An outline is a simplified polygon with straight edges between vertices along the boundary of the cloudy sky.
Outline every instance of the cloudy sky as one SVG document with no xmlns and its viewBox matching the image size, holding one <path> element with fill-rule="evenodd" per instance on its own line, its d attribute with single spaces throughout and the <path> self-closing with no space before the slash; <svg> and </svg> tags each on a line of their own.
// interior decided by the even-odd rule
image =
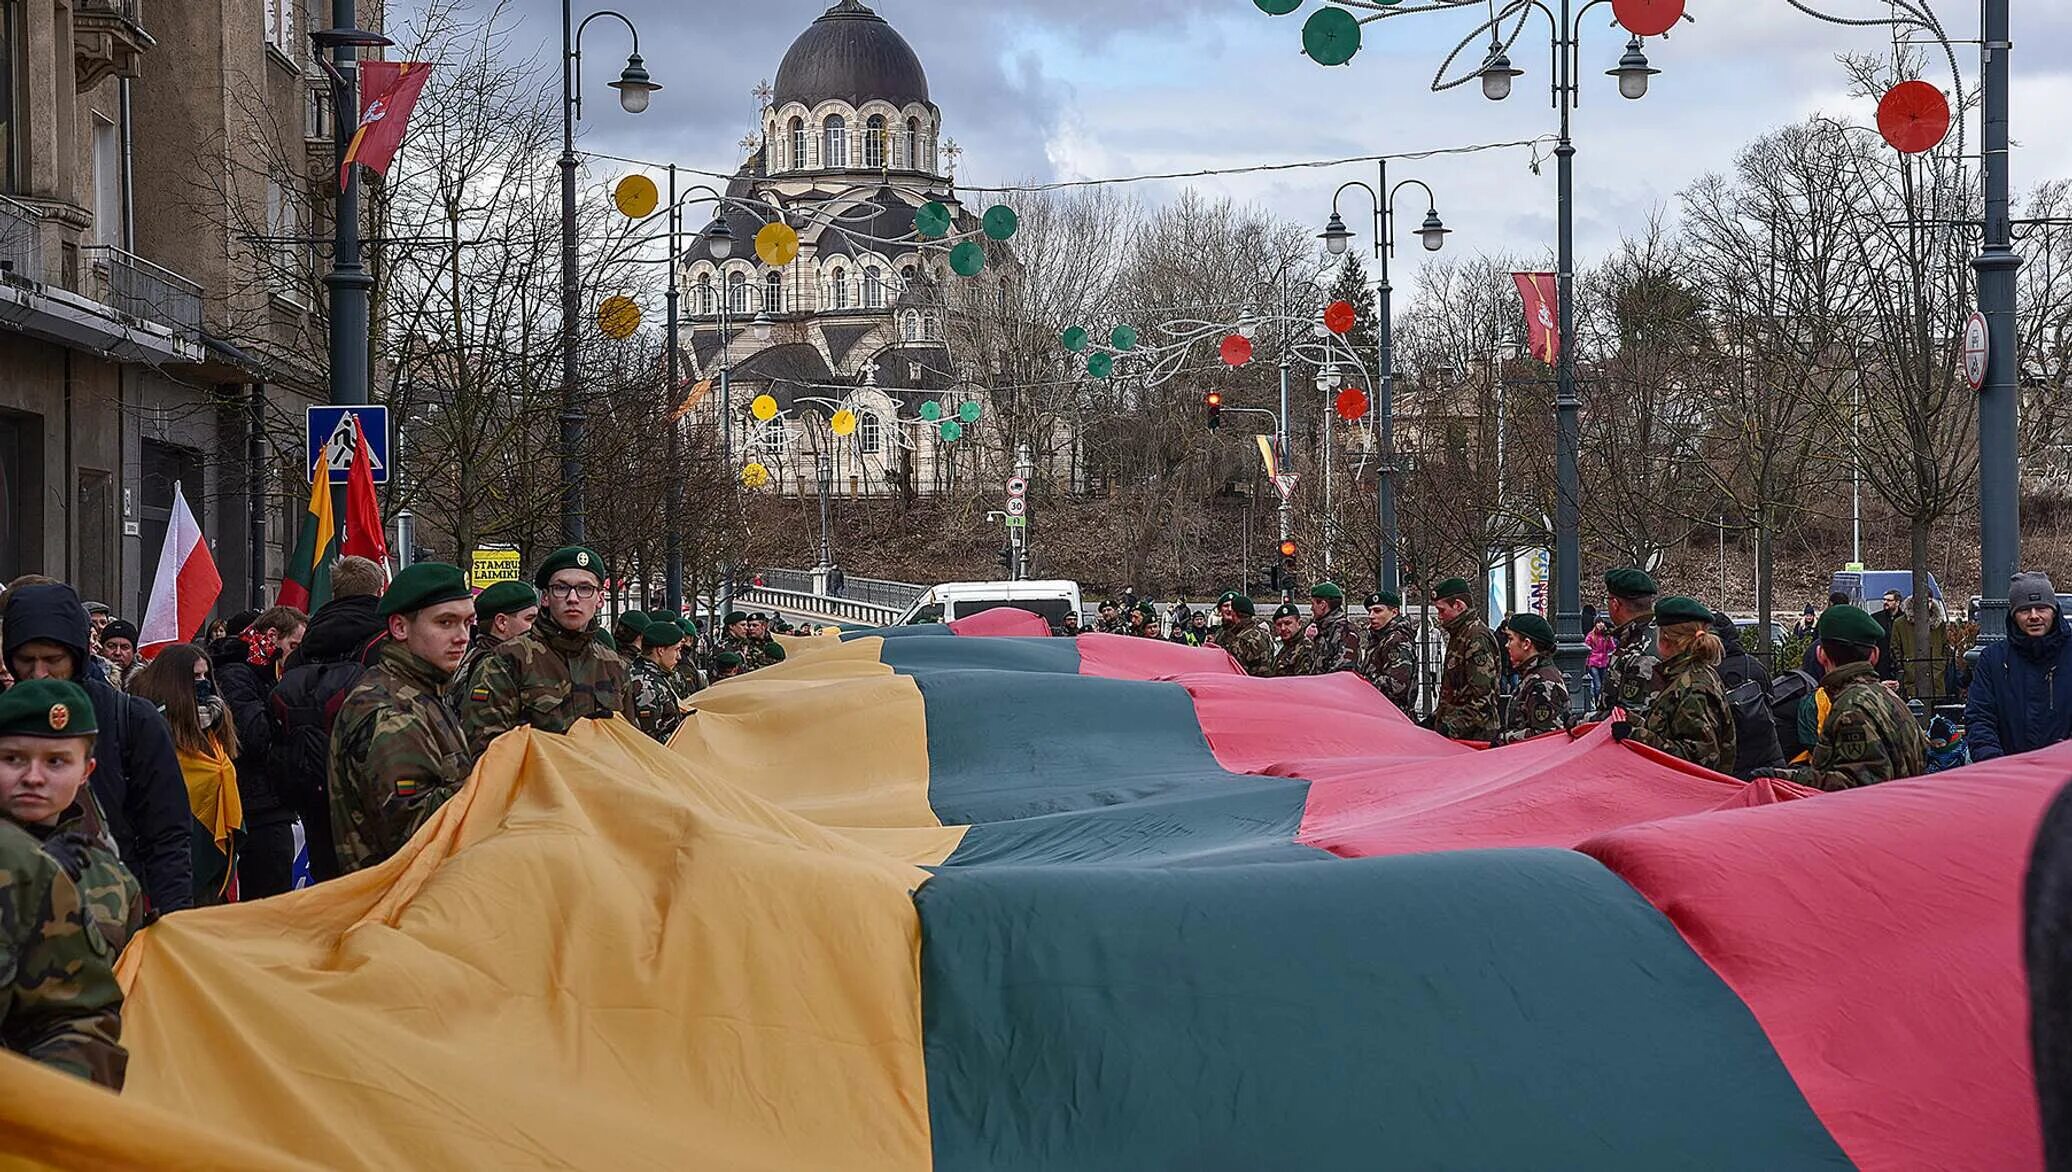
<svg viewBox="0 0 2072 1172">
<path fill-rule="evenodd" d="M 1553 131 L 1544 22 L 1530 28 L 1513 60 L 1528 72 L 1508 102 L 1488 103 L 1473 85 L 1435 94 L 1433 72 L 1474 22 L 1464 13 L 1413 14 L 1366 25 L 1363 50 L 1345 67 L 1321 68 L 1300 54 L 1301 21 L 1320 5 L 1311 0 L 1292 16 L 1268 17 L 1244 0 L 869 0 L 918 51 L 949 134 L 965 149 L 958 173 L 963 186 L 1239 167 L 1530 139 Z M 1700 174 L 1730 167 L 1737 151 L 1762 130 L 1818 112 L 1870 121 L 1872 104 L 1848 97 L 1836 53 L 1886 51 L 1885 34 L 1815 22 L 1779 0 L 1690 0 L 1695 20 L 1647 48 L 1661 74 L 1645 101 L 1625 102 L 1605 75 L 1624 47 L 1602 7 L 1585 22 L 1583 103 L 1576 122 L 1579 244 L 1586 258 L 1606 251 Z M 625 51 L 623 30 L 609 20 L 592 24 L 585 46 L 592 88 L 582 142 L 593 150 L 731 171 L 757 118 L 751 88 L 773 75 L 787 46 L 832 0 L 615 0 L 639 27 L 648 68 L 666 88 L 642 117 L 621 114 L 603 88 Z M 1553 160 L 1534 176 L 1528 149 L 1393 164 L 1393 178 L 1416 176 L 1433 185 L 1455 249 L 1551 255 L 1555 233 Z M 2061 132 L 2064 112 L 2072 109 L 2072 2 L 2016 0 L 2013 118 L 2017 191 L 2048 177 L 2072 177 L 2072 137 Z M 1372 176 L 1372 164 L 1187 181 L 1321 226 L 1338 183 Z M 521 15 L 515 49 L 550 61 L 560 33 L 555 0 L 510 0 Z M 1976 38 L 1979 5 L 1973 0 L 1935 0 L 1953 39 Z M 1816 0 L 1825 10 L 1854 18 L 1884 15 L 1883 0 Z M 1144 200 L 1170 199 L 1181 183 L 1135 184 Z M 1365 234 L 1364 196 L 1347 194 L 1347 220 Z M 1976 82 L 1977 49 L 1958 46 L 1967 86 Z M 1405 194 L 1404 232 L 1422 216 L 1414 190 Z M 1399 254 L 1399 283 L 1415 274 L 1415 247 Z"/>
</svg>

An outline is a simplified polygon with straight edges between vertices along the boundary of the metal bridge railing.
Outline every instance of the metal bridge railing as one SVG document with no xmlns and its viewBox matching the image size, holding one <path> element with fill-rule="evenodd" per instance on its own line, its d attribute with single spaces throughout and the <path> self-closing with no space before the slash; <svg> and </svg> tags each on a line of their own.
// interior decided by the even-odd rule
<svg viewBox="0 0 2072 1172">
<path fill-rule="evenodd" d="M 761 587 L 748 587 L 740 596 L 744 602 L 752 606 L 774 609 L 795 615 L 802 615 L 876 626 L 890 625 L 898 620 L 905 608 L 885 606 L 856 600 L 775 588 L 767 584 Z M 766 583 L 771 581 L 767 572 L 762 575 Z"/>
<path fill-rule="evenodd" d="M 827 596 L 830 601 L 840 600 L 868 604 L 892 610 L 895 618 L 906 610 L 927 588 L 917 584 L 868 578 L 847 577 L 839 595 Z M 766 588 L 805 595 L 814 595 L 814 574 L 809 570 L 778 568 L 763 568 L 754 572 Z"/>
</svg>

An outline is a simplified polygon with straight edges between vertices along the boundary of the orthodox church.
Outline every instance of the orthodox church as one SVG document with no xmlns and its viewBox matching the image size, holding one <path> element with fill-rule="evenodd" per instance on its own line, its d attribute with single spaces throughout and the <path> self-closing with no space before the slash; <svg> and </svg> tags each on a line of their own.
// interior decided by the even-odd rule
<svg viewBox="0 0 2072 1172">
<path fill-rule="evenodd" d="M 942 492 L 956 474 L 953 445 L 981 442 L 983 423 L 944 428 L 943 423 L 986 414 L 983 392 L 960 377 L 951 344 L 952 282 L 1012 280 L 1013 262 L 993 263 L 975 279 L 953 274 L 945 250 L 913 242 L 917 210 L 934 201 L 950 209 L 954 233 L 977 227 L 956 194 L 954 141 L 945 138 L 922 64 L 902 35 L 861 0 L 839 0 L 805 30 L 784 55 L 773 84 L 757 87 L 762 116 L 748 157 L 726 186 L 725 234 L 706 228 L 683 257 L 684 347 L 699 377 L 713 380 L 709 410 L 719 410 L 718 374 L 726 369 L 736 465 L 759 463 L 769 472 L 768 492 L 812 494 L 818 453 L 832 457 L 835 493 L 847 495 Z M 764 265 L 754 245 L 757 232 L 780 216 L 799 233 L 799 256 L 786 266 Z M 751 405 L 766 394 L 778 409 L 773 419 L 758 419 Z"/>
</svg>

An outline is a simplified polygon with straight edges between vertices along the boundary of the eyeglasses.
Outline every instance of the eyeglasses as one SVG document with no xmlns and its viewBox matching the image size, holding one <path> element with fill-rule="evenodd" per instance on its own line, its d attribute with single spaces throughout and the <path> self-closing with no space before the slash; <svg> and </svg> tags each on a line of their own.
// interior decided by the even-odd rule
<svg viewBox="0 0 2072 1172">
<path fill-rule="evenodd" d="M 555 583 L 547 585 L 546 594 L 552 598 L 565 599 L 572 597 L 584 601 L 589 601 L 599 594 L 601 588 L 592 584 L 576 584 Z"/>
</svg>

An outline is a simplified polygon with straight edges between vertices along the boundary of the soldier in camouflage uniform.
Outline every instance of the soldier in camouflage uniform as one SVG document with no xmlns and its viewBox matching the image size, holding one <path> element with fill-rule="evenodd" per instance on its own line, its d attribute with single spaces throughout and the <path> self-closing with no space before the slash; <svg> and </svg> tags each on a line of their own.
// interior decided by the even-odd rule
<svg viewBox="0 0 2072 1172">
<path fill-rule="evenodd" d="M 68 680 L 40 679 L 22 682 L 0 696 L 0 856 L 0 1042 L 6 1049 L 117 1091 L 123 1084 L 128 1054 L 120 1043 L 122 993 L 113 971 L 114 960 L 141 923 L 142 899 L 139 885 L 122 864 L 86 778 L 92 773 L 96 715 L 86 691 Z"/>
<path fill-rule="evenodd" d="M 1308 674 L 1308 667 L 1311 657 L 1311 644 L 1306 632 L 1303 614 L 1293 603 L 1284 603 L 1274 612 L 1274 630 L 1276 645 L 1273 675 L 1285 677 Z"/>
<path fill-rule="evenodd" d="M 642 634 L 643 654 L 634 661 L 630 675 L 634 699 L 633 721 L 654 739 L 665 743 L 689 711 L 690 692 L 683 689 L 676 671 L 683 648 L 683 632 L 677 624 L 661 619 L 650 624 Z"/>
<path fill-rule="evenodd" d="M 1631 722 L 1643 721 L 1659 687 L 1655 670 L 1659 663 L 1655 638 L 1657 586 L 1651 576 L 1636 568 L 1622 568 L 1605 574 L 1611 632 L 1615 643 L 1595 718 L 1608 719 L 1614 707 L 1624 708 Z"/>
<path fill-rule="evenodd" d="M 389 634 L 372 665 L 343 701 L 334 724 L 328 771 L 333 832 L 342 874 L 374 866 L 392 857 L 433 813 L 462 788 L 474 763 L 458 718 L 442 697 L 466 650 L 474 608 L 463 572 L 444 563 L 418 563 L 399 573 L 383 595 L 378 610 Z"/>
<path fill-rule="evenodd" d="M 629 663 L 636 659 L 643 649 L 643 633 L 653 617 L 640 610 L 629 610 L 622 613 L 613 624 L 612 630 L 614 646 Z"/>
<path fill-rule="evenodd" d="M 1254 601 L 1242 592 L 1232 591 L 1221 596 L 1218 602 L 1218 611 L 1222 624 L 1209 638 L 1210 645 L 1218 646 L 1230 655 L 1247 674 L 1256 677 L 1272 677 L 1275 673 L 1275 656 L 1271 636 L 1257 619 Z"/>
<path fill-rule="evenodd" d="M 1114 599 L 1104 599 L 1099 606 L 1099 617 L 1094 630 L 1100 633 L 1115 634 L 1127 634 L 1128 619 L 1119 609 Z"/>
<path fill-rule="evenodd" d="M 1163 638 L 1160 631 L 1161 619 L 1155 604 L 1148 600 L 1143 600 L 1135 604 L 1129 611 L 1129 626 L 1125 633 L 1134 637 L 1157 639 Z"/>
<path fill-rule="evenodd" d="M 1779 777 L 1822 790 L 1837 791 L 1926 773 L 1926 741 L 1905 703 L 1881 682 L 1877 669 L 1877 644 L 1884 632 L 1877 620 L 1861 608 L 1844 604 L 1830 607 L 1817 621 L 1817 654 L 1826 673 L 1820 685 L 1832 701 L 1808 767 L 1762 770 L 1757 776 Z"/>
<path fill-rule="evenodd" d="M 470 753 L 478 756 L 497 735 L 526 724 L 550 733 L 565 733 L 580 719 L 603 719 L 631 711 L 631 694 L 626 661 L 593 640 L 591 625 L 601 604 L 605 567 L 598 555 L 587 548 L 570 546 L 550 554 L 535 574 L 535 584 L 541 588 L 546 603 L 531 629 L 502 644 L 481 669 L 463 707 L 463 724 Z"/>
<path fill-rule="evenodd" d="M 1314 632 L 1308 672 L 1320 675 L 1342 671 L 1355 672 L 1359 671 L 1361 639 L 1346 610 L 1344 591 L 1333 582 L 1321 582 L 1310 591 Z"/>
<path fill-rule="evenodd" d="M 675 673 L 678 685 L 685 695 L 693 695 L 707 685 L 700 671 L 700 633 L 696 620 L 687 615 L 680 615 L 675 620 L 684 637 L 682 642 Z"/>
<path fill-rule="evenodd" d="M 1497 703 L 1499 668 L 1495 639 L 1470 605 L 1473 589 L 1464 578 L 1449 578 L 1434 589 L 1434 605 L 1447 639 L 1438 700 L 1433 717 L 1434 728 L 1445 736 L 1461 740 L 1490 741 L 1498 734 L 1500 725 Z"/>
<path fill-rule="evenodd" d="M 474 686 L 476 671 L 497 647 L 530 627 L 537 616 L 539 605 L 538 592 L 529 584 L 513 580 L 494 583 L 475 597 L 475 623 L 473 641 L 465 654 L 449 688 L 449 699 L 457 714 Z"/>
<path fill-rule="evenodd" d="M 1401 596 L 1391 590 L 1369 594 L 1365 600 L 1369 626 L 1360 655 L 1360 673 L 1404 713 L 1414 717 L 1415 661 L 1415 628 L 1401 613 Z"/>
<path fill-rule="evenodd" d="M 1512 744 L 1554 731 L 1565 731 L 1571 726 L 1570 695 L 1565 678 L 1551 662 L 1556 640 L 1551 625 L 1538 614 L 1525 613 L 1512 616 L 1507 625 L 1506 654 L 1520 681 L 1506 703 L 1501 730 L 1494 743 Z"/>
<path fill-rule="evenodd" d="M 1711 612 L 1701 601 L 1683 596 L 1671 596 L 1652 608 L 1651 621 L 1657 625 L 1658 654 L 1655 693 L 1643 723 L 1636 727 L 1628 720 L 1613 723 L 1614 738 L 1633 740 L 1717 772 L 1732 774 L 1737 745 L 1736 726 L 1717 667 L 1723 657 L 1723 644 L 1711 630 Z"/>
</svg>

